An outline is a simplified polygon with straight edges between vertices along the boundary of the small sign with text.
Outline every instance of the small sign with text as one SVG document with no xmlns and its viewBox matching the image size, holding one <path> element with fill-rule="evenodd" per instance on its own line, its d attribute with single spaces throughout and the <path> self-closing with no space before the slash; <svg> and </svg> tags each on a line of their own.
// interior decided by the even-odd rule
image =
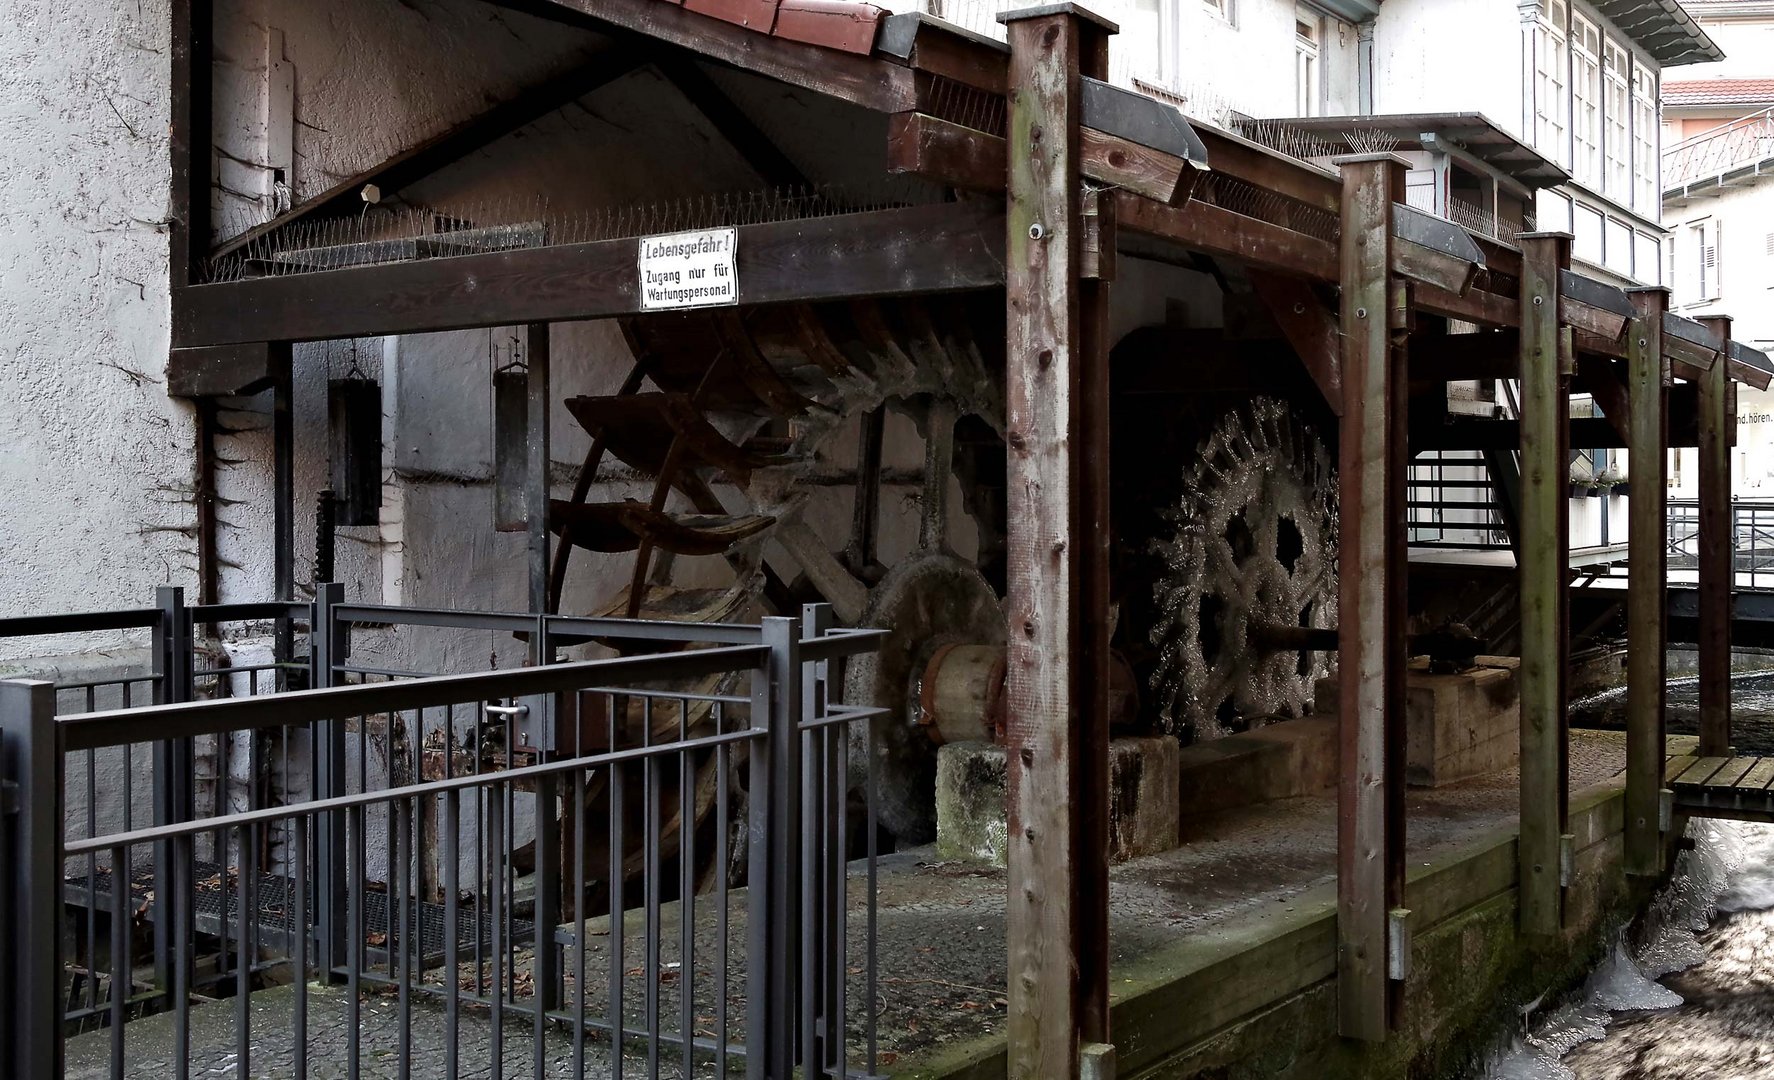
<svg viewBox="0 0 1774 1080">
<path fill-rule="evenodd" d="M 639 241 L 638 260 L 642 310 L 680 309 L 735 304 L 738 299 L 735 256 L 736 229 L 725 228 L 646 237 Z"/>
</svg>

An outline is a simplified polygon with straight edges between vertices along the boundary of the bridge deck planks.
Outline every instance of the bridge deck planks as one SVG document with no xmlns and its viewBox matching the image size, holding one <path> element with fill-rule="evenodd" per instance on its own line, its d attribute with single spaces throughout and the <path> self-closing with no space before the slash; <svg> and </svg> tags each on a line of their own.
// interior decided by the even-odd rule
<svg viewBox="0 0 1774 1080">
<path fill-rule="evenodd" d="M 1692 816 L 1774 821 L 1774 757 L 1739 756 L 1695 758 L 1685 766 L 1679 761 L 1671 763 L 1668 785 L 1674 792 L 1675 811 Z"/>
</svg>

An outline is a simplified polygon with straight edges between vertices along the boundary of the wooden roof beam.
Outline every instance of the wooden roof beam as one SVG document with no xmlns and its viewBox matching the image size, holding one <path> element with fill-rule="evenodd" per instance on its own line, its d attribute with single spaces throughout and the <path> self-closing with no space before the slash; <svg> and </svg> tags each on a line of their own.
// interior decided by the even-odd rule
<svg viewBox="0 0 1774 1080">
<path fill-rule="evenodd" d="M 262 341 L 306 341 L 614 317 L 641 313 L 636 236 L 603 241 L 418 260 L 188 287 L 173 291 L 173 345 L 184 348 Z M 739 226 L 736 255 L 741 305 L 921 294 L 998 286 L 1004 281 L 1005 226 L 1003 208 L 982 200 Z"/>
</svg>

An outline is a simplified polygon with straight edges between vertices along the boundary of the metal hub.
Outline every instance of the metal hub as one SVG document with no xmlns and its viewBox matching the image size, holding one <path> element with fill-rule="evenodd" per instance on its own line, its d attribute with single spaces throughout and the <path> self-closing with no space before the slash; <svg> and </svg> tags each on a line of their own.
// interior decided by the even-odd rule
<svg viewBox="0 0 1774 1080">
<path fill-rule="evenodd" d="M 1311 704 L 1314 682 L 1329 671 L 1326 653 L 1265 648 L 1252 634 L 1261 626 L 1335 627 L 1337 596 L 1337 503 L 1335 478 L 1329 455 L 1316 433 L 1297 420 L 1287 402 L 1260 397 L 1225 413 L 1195 454 L 1178 504 L 1162 516 L 1175 532 L 1153 546 L 1166 567 L 1155 589 L 1159 618 L 1151 636 L 1161 655 L 1151 682 L 1163 725 L 1171 732 L 1198 740 L 1217 737 L 1268 717 L 1302 715 Z"/>
</svg>

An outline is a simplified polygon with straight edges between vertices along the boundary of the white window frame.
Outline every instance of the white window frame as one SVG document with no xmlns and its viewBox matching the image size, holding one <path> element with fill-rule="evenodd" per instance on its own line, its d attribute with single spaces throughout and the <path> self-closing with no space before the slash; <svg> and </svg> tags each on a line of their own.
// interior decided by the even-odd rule
<svg viewBox="0 0 1774 1080">
<path fill-rule="evenodd" d="M 1235 24 L 1237 12 L 1236 7 L 1237 0 L 1201 0 L 1202 4 L 1209 12 L 1230 24 Z"/>
<path fill-rule="evenodd" d="M 1603 86 L 1602 102 L 1603 174 L 1604 193 L 1622 205 L 1632 205 L 1633 179 L 1631 173 L 1631 117 L 1632 105 L 1630 85 L 1631 56 L 1627 46 L 1611 38 L 1604 39 Z"/>
<path fill-rule="evenodd" d="M 1322 115 L 1325 97 L 1322 52 L 1325 20 L 1317 10 L 1302 5 L 1295 5 L 1295 64 L 1296 116 L 1317 116 Z"/>
<path fill-rule="evenodd" d="M 1567 167 L 1570 161 L 1570 81 L 1566 23 L 1568 19 L 1568 0 L 1540 0 L 1539 14 L 1533 28 L 1533 48 L 1534 70 L 1533 96 L 1535 119 L 1533 137 L 1535 149 L 1557 164 Z"/>
<path fill-rule="evenodd" d="M 1658 71 L 1635 56 L 1632 87 L 1633 190 L 1631 204 L 1641 213 L 1655 219 L 1659 218 L 1661 205 L 1660 147 L 1662 126 L 1658 90 Z"/>
<path fill-rule="evenodd" d="M 1575 180 L 1595 190 L 1600 190 L 1602 178 L 1601 144 L 1602 136 L 1601 32 L 1599 25 L 1577 12 L 1571 12 L 1569 38 L 1571 56 L 1570 66 L 1571 118 L 1570 124 L 1572 149 L 1570 169 Z"/>
</svg>

